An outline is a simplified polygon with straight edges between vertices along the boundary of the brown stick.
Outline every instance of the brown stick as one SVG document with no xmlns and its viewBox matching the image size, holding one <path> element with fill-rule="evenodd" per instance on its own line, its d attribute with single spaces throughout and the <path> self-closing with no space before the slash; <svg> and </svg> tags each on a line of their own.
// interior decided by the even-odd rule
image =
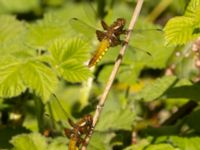
<svg viewBox="0 0 200 150">
<path fill-rule="evenodd" d="M 121 48 L 118 56 L 116 60 L 111 74 L 105 88 L 103 93 L 99 101 L 99 104 L 97 106 L 93 119 L 93 126 L 94 128 L 100 116 L 100 114 L 102 110 L 104 104 L 106 100 L 108 94 L 110 90 L 116 75 L 120 65 L 122 61 L 122 59 L 124 55 L 129 41 L 131 36 L 131 32 L 128 32 L 126 36 L 125 41 L 126 41 L 122 48 Z M 137 0 L 137 3 L 131 19 L 128 29 L 128 31 L 132 31 L 137 19 L 139 15 L 143 4 L 143 0 Z M 82 150 L 86 150 L 88 144 L 90 139 L 90 137 L 87 137 L 85 143 L 82 148 Z M 93 130 L 92 129 L 90 136 L 93 132 Z"/>
</svg>

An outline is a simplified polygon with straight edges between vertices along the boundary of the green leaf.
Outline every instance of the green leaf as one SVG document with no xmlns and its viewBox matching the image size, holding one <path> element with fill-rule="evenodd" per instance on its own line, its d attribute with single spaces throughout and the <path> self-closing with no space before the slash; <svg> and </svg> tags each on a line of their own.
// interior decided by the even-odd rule
<svg viewBox="0 0 200 150">
<path fill-rule="evenodd" d="M 63 64 L 57 69 L 60 75 L 66 80 L 72 82 L 78 82 L 83 81 L 89 78 L 90 76 L 91 78 L 91 73 L 88 68 L 89 67 L 84 66 L 80 64 L 75 61 L 71 61 L 67 62 Z"/>
<path fill-rule="evenodd" d="M 39 0 L 28 0 L 30 1 L 22 0 L 14 0 L 16 1 L 8 0 L 0 0 L 0 12 L 22 12 L 20 13 L 30 11 L 31 9 L 35 9 L 35 8 L 39 7 Z M 24 5 L 25 4 L 27 5 Z"/>
<path fill-rule="evenodd" d="M 50 150 L 66 150 L 67 145 L 67 141 L 66 137 L 57 137 L 59 138 L 54 138 L 50 144 L 49 144 L 47 149 Z"/>
<path fill-rule="evenodd" d="M 176 82 L 177 78 L 174 76 L 165 76 L 163 77 L 158 79 L 149 85 L 148 85 L 140 92 L 135 96 L 135 99 L 144 99 L 145 101 L 149 101 L 154 100 L 159 97 L 163 95 L 167 90 L 168 89 Z"/>
<path fill-rule="evenodd" d="M 170 137 L 170 140 L 173 144 L 174 145 L 180 149 L 181 150 L 196 150 L 200 149 L 200 144 L 199 146 L 200 141 L 200 138 L 198 137 L 184 137 L 172 136 L 174 137 Z"/>
<path fill-rule="evenodd" d="M 46 150 L 47 148 L 47 144 L 46 140 L 41 134 L 37 133 L 32 133 L 30 134 L 23 134 L 16 136 L 13 138 L 12 138 L 11 142 L 14 146 L 14 150 L 28 150 L 26 149 L 33 150 Z"/>
<path fill-rule="evenodd" d="M 173 147 L 169 144 L 154 144 L 156 145 L 151 145 L 146 148 L 146 150 L 177 150 L 177 149 Z"/>
<path fill-rule="evenodd" d="M 84 62 L 88 57 L 89 45 L 88 47 L 87 43 L 79 38 L 75 38 L 71 40 L 68 40 L 60 38 L 61 39 L 57 39 L 49 46 L 48 50 L 52 53 L 51 54 L 56 61 L 56 65 L 60 65 L 59 64 L 69 60 L 70 59 L 74 59 L 78 61 L 79 62 Z"/>
<path fill-rule="evenodd" d="M 134 112 L 133 112 L 129 106 L 125 106 L 123 109 L 121 103 L 120 104 L 118 99 L 117 101 L 118 96 L 117 97 L 115 92 L 115 94 L 113 93 L 112 97 L 109 98 L 105 105 L 103 109 L 103 111 L 101 115 L 100 120 L 97 125 L 96 128 L 98 130 L 103 131 L 107 131 L 111 129 L 114 130 L 121 130 L 119 129 L 126 130 L 130 130 L 132 127 L 133 122 L 135 118 L 136 117 Z"/>
<path fill-rule="evenodd" d="M 175 17 L 169 20 L 164 29 L 165 35 L 166 44 L 173 45 L 178 45 L 185 44 L 185 43 L 190 41 L 198 37 L 200 34 L 193 34 L 195 26 L 194 21 L 195 20 L 189 17 L 181 16 L 183 17 Z"/>
<path fill-rule="evenodd" d="M 89 144 L 87 149 L 90 150 L 106 150 L 111 149 L 111 145 L 110 147 L 109 143 L 113 135 L 111 134 L 106 134 L 98 132 L 94 132 L 94 133 L 91 138 L 91 140 Z"/>
<path fill-rule="evenodd" d="M 200 99 L 199 93 L 200 89 L 200 84 L 198 83 L 191 85 L 184 85 L 176 87 L 174 87 L 170 89 L 166 92 L 166 96 L 169 98 L 185 98 L 199 101 Z"/>
<path fill-rule="evenodd" d="M 14 16 L 6 15 L 0 15 L 0 23 L 1 21 L 0 28 L 0 42 L 1 44 L 5 42 L 12 41 L 13 43 L 13 39 L 17 39 L 21 33 L 22 31 L 23 33 L 24 27 L 22 23 L 23 22 L 18 21 Z"/>
<path fill-rule="evenodd" d="M 197 131 L 199 134 L 200 132 L 200 125 L 199 127 L 200 122 L 199 117 L 200 119 L 200 110 L 199 110 L 192 112 L 186 119 L 187 124 L 193 129 Z"/>
<path fill-rule="evenodd" d="M 102 117 L 101 117 L 102 119 L 98 124 L 96 128 L 98 129 L 96 130 L 110 130 L 108 129 L 118 130 L 122 129 L 126 130 L 130 130 L 133 123 L 134 117 L 135 119 L 135 115 L 129 108 L 125 108 L 127 109 L 123 109 L 114 111 L 108 111 L 104 113 L 103 114 L 104 118 Z"/>
<path fill-rule="evenodd" d="M 35 61 L 30 61 L 26 63 L 25 62 L 23 69 L 23 78 L 26 85 L 31 89 L 35 91 L 37 95 L 41 96 L 43 98 L 44 102 L 48 99 L 51 93 L 53 93 L 56 88 L 58 82 L 57 78 L 55 74 L 50 68 L 43 64 L 39 62 Z"/>
<path fill-rule="evenodd" d="M 198 16 L 199 17 L 198 15 L 200 15 L 196 12 L 199 12 L 200 8 L 200 0 L 191 0 L 188 6 L 187 7 L 187 8 L 184 15 L 185 16 L 189 17 L 194 18 Z"/>
<path fill-rule="evenodd" d="M 69 31 L 67 23 L 67 21 L 60 20 L 58 17 L 50 13 L 44 16 L 46 17 L 42 20 L 40 20 L 33 24 L 29 24 L 28 27 L 28 31 L 26 36 L 27 38 L 27 42 L 33 47 L 40 49 L 44 49 L 46 50 L 49 44 L 54 40 L 58 38 L 63 37 L 67 38 L 69 35 Z"/>
<path fill-rule="evenodd" d="M 22 67 L 21 62 L 20 62 L 15 59 L 11 57 L 3 57 L 5 58 L 1 58 L 0 65 L 0 77 L 1 75 L 0 82 L 0 96 L 3 97 L 11 97 L 16 96 L 25 91 L 26 87 L 24 84 L 22 77 L 21 71 Z"/>
</svg>

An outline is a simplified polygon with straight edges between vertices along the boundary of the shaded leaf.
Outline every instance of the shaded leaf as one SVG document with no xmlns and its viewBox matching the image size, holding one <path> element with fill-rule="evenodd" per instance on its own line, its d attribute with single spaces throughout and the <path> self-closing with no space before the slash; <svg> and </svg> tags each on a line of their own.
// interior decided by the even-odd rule
<svg viewBox="0 0 200 150">
<path fill-rule="evenodd" d="M 189 126 L 193 129 L 197 131 L 199 134 L 200 132 L 200 125 L 199 127 L 200 122 L 199 117 L 200 119 L 200 110 L 198 110 L 193 112 L 187 117 L 186 121 Z"/>
<path fill-rule="evenodd" d="M 6 126 L 2 127 L 1 125 L 0 132 L 0 149 L 6 149 L 11 148 L 13 147 L 9 141 L 11 140 L 11 138 L 17 135 L 24 133 L 28 133 L 31 131 L 26 128 L 21 126 L 17 126 L 13 128 L 14 127 L 8 126 Z"/>
<path fill-rule="evenodd" d="M 169 98 L 185 98 L 199 101 L 200 99 L 199 93 L 200 89 L 200 84 L 198 83 L 191 85 L 186 85 L 175 87 L 174 87 L 170 89 L 166 92 L 166 96 Z"/>
<path fill-rule="evenodd" d="M 154 82 L 147 86 L 140 92 L 135 96 L 135 99 L 145 99 L 143 100 L 147 101 L 156 100 L 154 99 L 158 98 L 164 94 L 164 92 L 166 92 L 169 87 L 170 89 L 170 85 L 171 87 L 176 81 L 178 79 L 174 76 L 165 76 L 163 77 L 158 79 Z"/>
</svg>

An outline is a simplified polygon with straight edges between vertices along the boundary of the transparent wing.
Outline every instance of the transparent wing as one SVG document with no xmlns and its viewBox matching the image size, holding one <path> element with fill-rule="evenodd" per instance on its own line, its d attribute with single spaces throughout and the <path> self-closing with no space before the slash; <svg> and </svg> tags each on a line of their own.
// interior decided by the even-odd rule
<svg viewBox="0 0 200 150">
<path fill-rule="evenodd" d="M 69 21 L 72 28 L 73 29 L 74 29 L 76 33 L 80 33 L 89 38 L 91 38 L 95 36 L 96 36 L 96 30 L 100 30 L 99 29 L 95 29 L 97 28 L 93 26 L 88 24 L 85 22 L 77 18 L 71 18 Z"/>
</svg>

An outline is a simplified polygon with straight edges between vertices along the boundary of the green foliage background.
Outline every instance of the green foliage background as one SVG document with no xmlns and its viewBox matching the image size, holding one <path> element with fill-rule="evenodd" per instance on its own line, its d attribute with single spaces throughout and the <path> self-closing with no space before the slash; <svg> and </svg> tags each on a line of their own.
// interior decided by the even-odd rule
<svg viewBox="0 0 200 150">
<path fill-rule="evenodd" d="M 117 18 L 124 17 L 129 22 L 136 2 L 127 0 L 95 0 L 91 1 L 71 0 L 0 0 L 0 129 L 0 149 L 14 149 L 18 150 L 27 149 L 37 150 L 56 149 L 67 149 L 68 140 L 64 133 L 64 128 L 70 128 L 66 118 L 78 120 L 86 114 L 94 114 L 98 100 L 103 91 L 120 48 L 120 46 L 111 48 L 94 70 L 90 70 L 86 65 L 98 43 L 95 33 L 95 29 L 101 29 L 100 20 L 104 19 L 109 25 Z M 89 150 L 162 150 L 198 150 L 200 141 L 199 132 L 199 119 L 200 113 L 198 104 L 200 87 L 199 82 L 199 53 L 200 45 L 198 39 L 200 32 L 200 0 L 182 0 L 172 1 L 168 7 L 153 21 L 149 21 L 153 11 L 162 1 L 145 0 L 141 15 L 138 21 L 122 64 L 118 73 L 88 147 Z M 162 123 L 173 114 L 175 110 L 192 101 L 196 107 L 187 111 L 180 118 L 176 118 L 175 122 L 167 124 Z M 83 21 L 75 25 L 73 18 L 77 18 Z M 45 130 L 53 134 L 49 137 L 44 136 Z M 155 30 L 164 28 L 163 31 Z"/>
</svg>

